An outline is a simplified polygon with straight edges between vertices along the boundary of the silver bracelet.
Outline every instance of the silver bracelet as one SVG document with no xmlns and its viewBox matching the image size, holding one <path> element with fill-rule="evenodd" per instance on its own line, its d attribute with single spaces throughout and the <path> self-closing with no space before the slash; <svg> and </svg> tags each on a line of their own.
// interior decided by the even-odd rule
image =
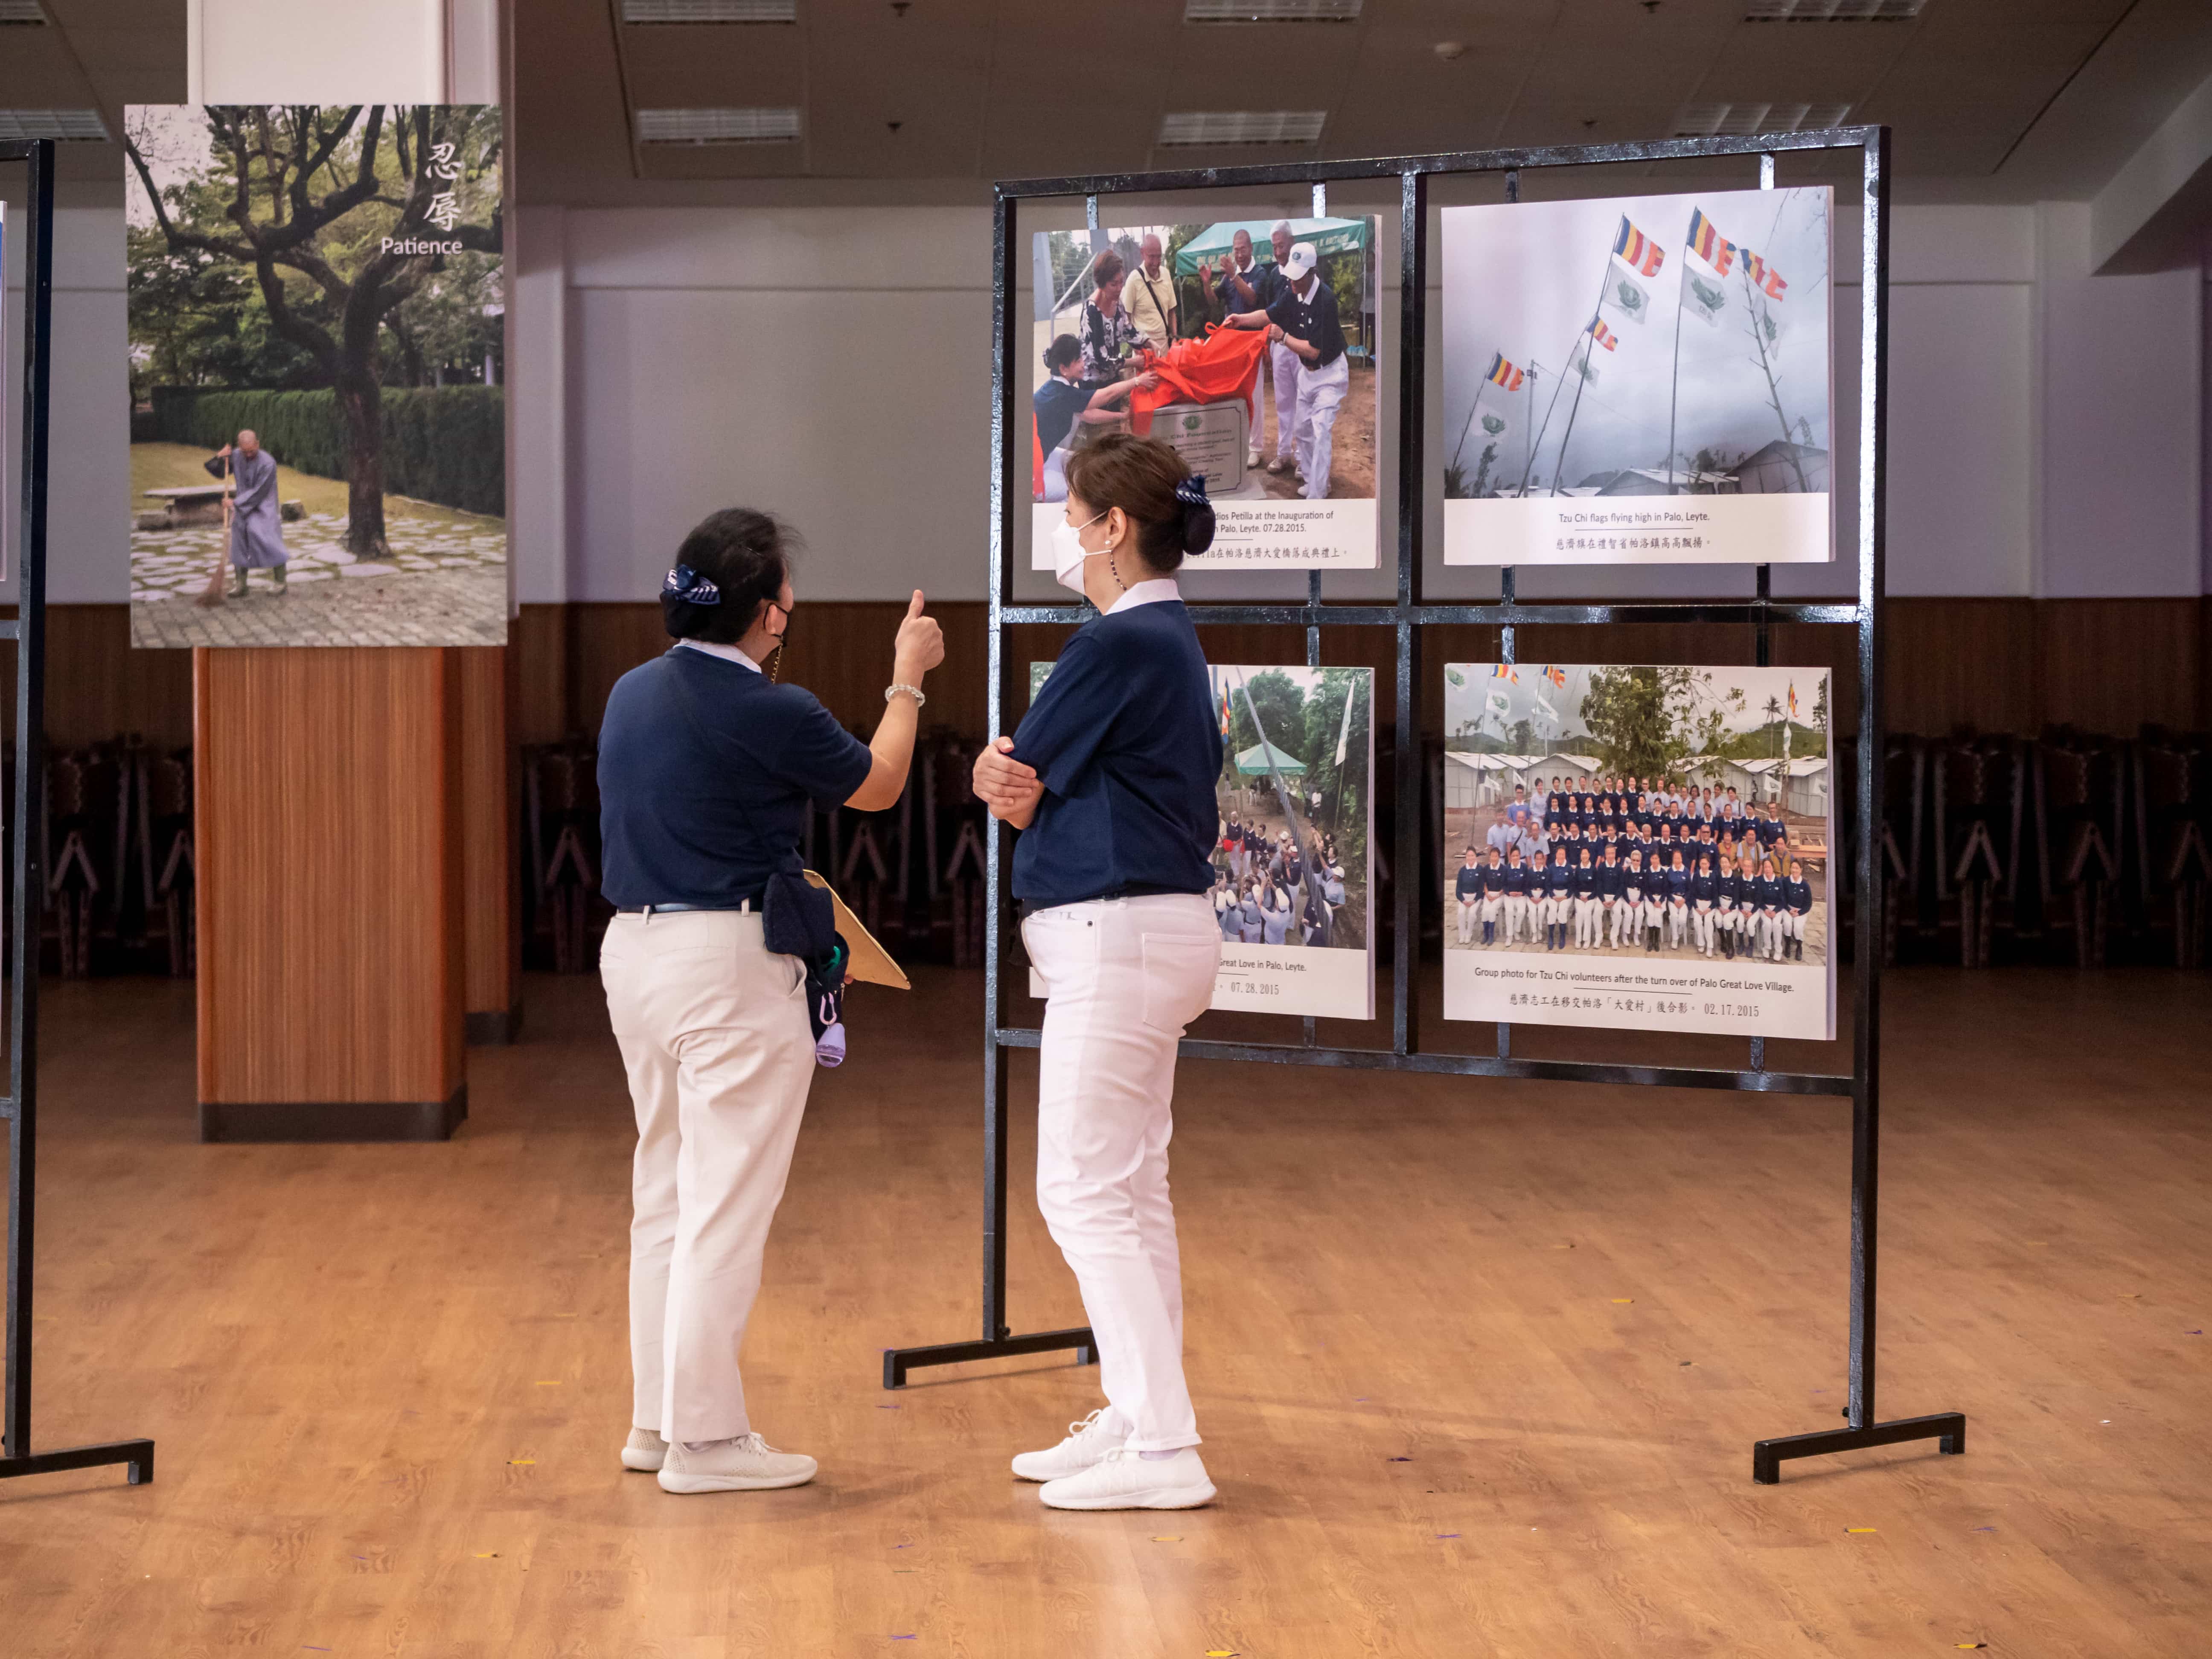
<svg viewBox="0 0 2212 1659">
<path fill-rule="evenodd" d="M 887 704 L 896 694 L 902 692 L 908 694 L 914 698 L 918 710 L 927 703 L 927 697 L 920 688 L 905 683 L 894 683 L 886 689 L 884 695 Z"/>
</svg>

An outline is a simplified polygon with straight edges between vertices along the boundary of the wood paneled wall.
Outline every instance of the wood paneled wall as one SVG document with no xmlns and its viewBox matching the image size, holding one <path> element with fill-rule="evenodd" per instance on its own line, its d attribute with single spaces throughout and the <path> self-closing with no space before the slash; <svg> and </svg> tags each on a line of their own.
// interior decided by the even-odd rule
<svg viewBox="0 0 2212 1659">
<path fill-rule="evenodd" d="M 463 1105 L 463 939 L 459 916 L 461 878 L 462 702 L 460 653 L 436 648 L 210 649 L 193 653 L 200 935 L 198 1067 L 204 1134 L 211 1139 L 423 1139 L 447 1133 Z"/>
<path fill-rule="evenodd" d="M 509 729 L 510 647 L 453 647 L 459 703 L 460 823 L 465 1012 L 470 1042 L 512 1042 L 520 1016 L 519 868 L 514 853 L 519 816 L 519 781 Z"/>
<path fill-rule="evenodd" d="M 2189 730 L 2212 723 L 2212 603 L 2191 599 L 2054 600 L 1910 598 L 1890 601 L 1886 646 L 1887 711 L 1891 729 L 1937 736 L 1966 724 L 1987 731 L 2034 732 L 2052 723 L 2130 737 L 2147 720 Z M 596 731 L 608 691 L 623 672 L 667 647 L 657 605 L 525 606 L 516 631 L 518 741 L 537 742 Z M 798 611 L 785 676 L 809 687 L 848 725 L 872 729 L 902 605 L 814 602 Z M 1709 625 L 1637 625 L 1583 629 L 1522 628 L 1516 653 L 1524 661 L 1750 663 L 1754 649 L 1750 629 Z M 964 602 L 933 607 L 947 632 L 947 663 L 933 677 L 926 721 L 980 736 L 985 719 L 986 607 Z M 1844 629 L 1790 625 L 1774 629 L 1771 656 L 1777 664 L 1829 667 L 1835 674 L 1837 723 L 1846 731 L 1856 721 L 1854 633 Z M 1424 725 L 1441 727 L 1443 663 L 1495 659 L 1497 629 L 1473 627 L 1432 629 L 1424 636 Z M 1202 629 L 1208 656 L 1218 661 L 1304 661 L 1304 630 L 1291 627 Z M 1323 662 L 1393 672 L 1391 630 L 1377 628 L 1325 632 Z M 1054 654 L 1061 629 L 1019 629 L 1012 647 L 1015 663 Z"/>
</svg>

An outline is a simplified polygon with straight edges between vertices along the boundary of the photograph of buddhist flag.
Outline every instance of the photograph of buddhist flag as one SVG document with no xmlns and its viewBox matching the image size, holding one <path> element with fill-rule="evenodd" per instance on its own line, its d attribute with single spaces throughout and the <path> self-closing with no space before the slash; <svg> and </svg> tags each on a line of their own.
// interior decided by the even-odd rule
<svg viewBox="0 0 2212 1659">
<path fill-rule="evenodd" d="M 1456 564 L 1819 562 L 1832 557 L 1832 193 L 1826 186 L 1447 208 L 1441 214 L 1445 562 Z M 1513 385 L 1498 378 L 1500 362 L 1516 366 Z"/>
<path fill-rule="evenodd" d="M 1821 1039 L 1834 1036 L 1832 714 L 1827 671 L 1804 667 L 1547 665 L 1530 676 L 1496 663 L 1446 665 L 1443 823 L 1444 1016 L 1450 1019 L 1587 1025 Z"/>
<path fill-rule="evenodd" d="M 1066 513 L 1068 461 L 1091 442 L 1116 431 L 1166 439 L 1203 476 L 1217 513 L 1217 539 L 1190 568 L 1373 568 L 1377 562 L 1376 439 L 1380 414 L 1376 356 L 1377 220 L 1279 216 L 1042 232 L 1034 235 L 1028 432 L 1032 498 L 1031 568 L 1051 569 L 1050 534 Z"/>
<path fill-rule="evenodd" d="M 501 111 L 495 106 L 131 106 L 124 131 L 130 394 L 129 543 L 133 644 L 141 647 L 504 644 L 509 606 L 507 506 Z"/>
</svg>

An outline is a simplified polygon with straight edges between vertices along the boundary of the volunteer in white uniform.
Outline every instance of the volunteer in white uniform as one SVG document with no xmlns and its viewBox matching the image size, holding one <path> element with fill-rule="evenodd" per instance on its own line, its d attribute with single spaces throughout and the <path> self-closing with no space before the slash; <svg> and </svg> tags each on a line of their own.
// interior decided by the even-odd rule
<svg viewBox="0 0 2212 1659">
<path fill-rule="evenodd" d="M 1115 434 L 1072 458 L 1066 524 L 1054 534 L 1055 571 L 1101 612 L 1071 637 L 1016 733 L 986 750 L 975 766 L 975 791 L 995 816 L 1018 829 L 1012 889 L 1027 909 L 1022 938 L 1048 992 L 1039 1065 L 1038 1202 L 1079 1283 L 1097 1347 L 1106 1406 L 1074 1425 L 1059 1445 L 1014 1459 L 1017 1476 L 1042 1482 L 1042 1501 L 1059 1510 L 1183 1509 L 1212 1498 L 1182 1364 L 1182 1306 L 1178 1249 L 1167 1176 L 1176 1043 L 1212 996 L 1221 940 L 1206 894 L 1222 744 L 1203 655 L 1171 573 L 1212 542 L 1215 514 L 1181 455 L 1164 441 Z"/>
<path fill-rule="evenodd" d="M 678 1494 L 789 1486 L 811 1479 L 815 1460 L 773 1449 L 752 1429 L 738 1358 L 816 1065 L 801 960 L 766 950 L 761 900 L 771 876 L 799 870 L 799 839 L 812 805 L 881 810 L 895 804 L 908 775 L 924 673 L 943 659 L 943 639 L 917 590 L 896 638 L 886 707 L 871 744 L 863 746 L 806 690 L 767 678 L 759 664 L 782 645 L 793 611 L 787 528 L 764 514 L 731 508 L 707 518 L 684 542 L 661 594 L 665 627 L 678 646 L 622 677 L 611 691 L 599 740 L 605 896 L 616 908 L 601 950 L 601 972 L 639 1127 L 633 1171 L 630 1289 L 633 1426 L 620 1461 Z"/>
</svg>

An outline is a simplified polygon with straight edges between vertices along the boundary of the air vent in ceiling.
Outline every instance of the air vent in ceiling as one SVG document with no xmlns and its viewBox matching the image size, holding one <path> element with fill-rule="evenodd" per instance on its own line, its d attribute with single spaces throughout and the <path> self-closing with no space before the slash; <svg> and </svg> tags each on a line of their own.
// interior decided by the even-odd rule
<svg viewBox="0 0 2212 1659">
<path fill-rule="evenodd" d="M 99 112 L 94 109 L 0 109 L 0 141 L 46 140 L 106 142 L 110 135 Z"/>
<path fill-rule="evenodd" d="M 1826 22 L 1903 21 L 1917 18 L 1923 9 L 1927 0 L 1748 0 L 1745 14 L 1746 21 L 1758 22 L 1788 21 Z"/>
<path fill-rule="evenodd" d="M 1201 111 L 1167 112 L 1162 118 L 1158 141 L 1161 147 L 1278 145 L 1309 144 L 1318 140 L 1327 117 L 1324 111 Z"/>
<path fill-rule="evenodd" d="M 714 108 L 641 109 L 635 112 L 635 132 L 640 143 L 665 145 L 720 145 L 789 143 L 799 137 L 800 116 L 796 107 L 728 107 Z"/>
<path fill-rule="evenodd" d="M 1686 105 L 1677 117 L 1674 136 L 1680 137 L 1745 137 L 1823 129 L 1842 125 L 1850 113 L 1850 104 L 1764 103 L 1735 103 Z"/>
<path fill-rule="evenodd" d="M 36 0 L 0 0 L 0 26 L 16 25 L 44 26 L 48 21 Z"/>
<path fill-rule="evenodd" d="M 797 0 L 623 0 L 623 22 L 633 25 L 792 24 L 797 21 Z"/>
<path fill-rule="evenodd" d="M 1358 19 L 1364 0 L 1186 0 L 1183 21 L 1188 24 L 1231 25 L 1305 22 L 1350 22 Z"/>
</svg>

